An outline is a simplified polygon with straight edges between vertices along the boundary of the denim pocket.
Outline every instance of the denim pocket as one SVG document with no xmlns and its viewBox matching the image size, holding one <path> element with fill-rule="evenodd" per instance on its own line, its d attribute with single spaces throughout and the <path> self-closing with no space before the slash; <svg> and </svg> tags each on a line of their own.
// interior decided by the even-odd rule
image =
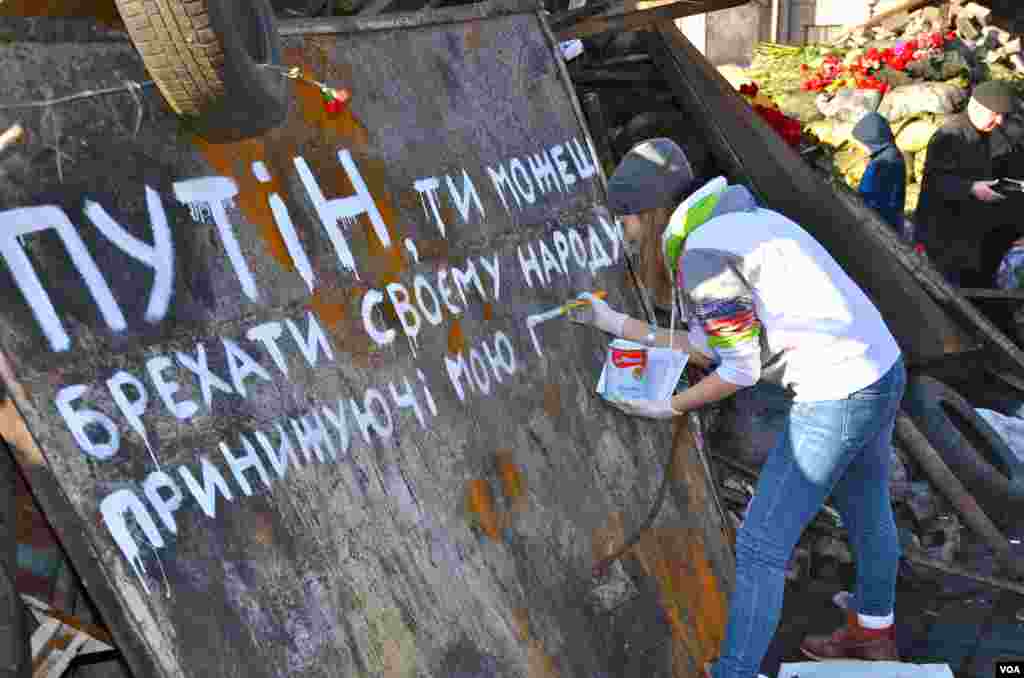
<svg viewBox="0 0 1024 678">
<path fill-rule="evenodd" d="M 878 381 L 850 395 L 848 400 L 873 400 L 895 398 L 901 399 L 905 388 L 906 380 L 906 373 L 902 356 Z"/>
</svg>

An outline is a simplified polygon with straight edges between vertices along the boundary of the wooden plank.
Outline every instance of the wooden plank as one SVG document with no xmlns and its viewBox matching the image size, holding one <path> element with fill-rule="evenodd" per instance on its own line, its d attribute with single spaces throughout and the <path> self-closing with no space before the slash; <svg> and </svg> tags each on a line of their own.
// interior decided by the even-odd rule
<svg viewBox="0 0 1024 678">
<path fill-rule="evenodd" d="M 340 35 L 359 32 L 387 31 L 465 22 L 536 11 L 536 0 L 484 0 L 464 5 L 433 8 L 429 7 L 413 12 L 398 12 L 384 14 L 321 18 L 298 18 L 281 21 L 279 25 L 279 33 L 284 36 Z"/>
<path fill-rule="evenodd" d="M 628 8 L 644 5 L 632 1 L 615 5 L 615 9 L 600 15 L 585 18 L 571 25 L 559 29 L 555 32 L 560 40 L 587 37 L 615 31 L 631 31 L 640 30 L 660 22 L 729 8 L 747 4 L 750 0 L 678 0 L 645 9 L 632 10 Z"/>
<path fill-rule="evenodd" d="M 66 647 L 56 652 L 56 661 L 49 662 L 43 667 L 35 673 L 34 678 L 61 678 L 74 659 L 80 652 L 89 639 L 87 635 L 81 632 L 76 632 L 71 640 Z"/>
<path fill-rule="evenodd" d="M 50 618 L 45 621 L 36 629 L 31 638 L 31 651 L 33 659 L 34 665 L 37 659 L 51 643 L 64 625 L 58 620 Z"/>
<path fill-rule="evenodd" d="M 85 622 L 75 616 L 56 609 L 33 597 L 22 594 L 22 598 L 26 605 L 39 617 L 54 619 L 76 630 L 85 633 L 92 638 L 106 645 L 106 649 L 113 649 L 109 647 L 114 643 L 109 631 L 99 626 Z"/>
<path fill-rule="evenodd" d="M 582 95 L 581 105 L 586 115 L 588 125 L 595 143 L 595 149 L 604 169 L 606 175 L 610 175 L 614 171 L 613 158 L 611 148 L 610 136 L 600 96 L 597 92 L 587 92 Z"/>
<path fill-rule="evenodd" d="M 573 82 L 580 87 L 592 84 L 599 85 L 636 85 L 642 87 L 663 87 L 667 84 L 659 72 L 649 68 L 607 69 L 587 68 L 576 71 L 573 75 Z"/>
<path fill-rule="evenodd" d="M 1018 579 L 1024 578 L 1024 561 L 1016 556 L 1006 537 L 991 521 L 971 494 L 909 417 L 902 413 L 897 416 L 894 434 L 919 465 L 934 487 L 940 490 L 961 516 L 965 525 L 993 551 L 998 562 L 1005 572 Z"/>
<path fill-rule="evenodd" d="M 651 49 L 677 97 L 679 103 L 705 131 L 717 159 L 733 179 L 746 182 L 766 206 L 783 213 L 811 232 L 874 301 L 911 362 L 928 360 L 966 349 L 972 342 L 969 336 L 932 297 L 919 279 L 901 263 L 898 246 L 885 235 L 889 229 L 867 210 L 834 191 L 752 111 L 749 105 L 717 71 L 707 63 L 672 22 L 664 22 L 651 35 Z"/>
<path fill-rule="evenodd" d="M 383 13 L 395 4 L 398 0 L 371 0 L 366 6 L 359 11 L 359 15 L 373 15 Z"/>
</svg>

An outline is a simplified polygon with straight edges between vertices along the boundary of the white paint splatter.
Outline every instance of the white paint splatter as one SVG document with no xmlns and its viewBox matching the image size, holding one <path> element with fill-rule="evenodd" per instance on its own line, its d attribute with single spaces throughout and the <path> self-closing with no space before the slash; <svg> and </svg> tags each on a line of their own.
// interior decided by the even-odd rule
<svg viewBox="0 0 1024 678">
<path fill-rule="evenodd" d="M 165 590 L 165 598 L 171 599 L 171 591 L 167 575 L 157 551 L 150 546 L 161 572 Z"/>
</svg>

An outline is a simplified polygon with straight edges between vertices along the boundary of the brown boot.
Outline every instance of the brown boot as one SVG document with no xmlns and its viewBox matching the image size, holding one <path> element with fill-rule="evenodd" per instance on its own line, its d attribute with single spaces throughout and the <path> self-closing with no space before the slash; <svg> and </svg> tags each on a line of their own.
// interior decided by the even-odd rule
<svg viewBox="0 0 1024 678">
<path fill-rule="evenodd" d="M 894 626 L 884 629 L 868 629 L 859 625 L 856 613 L 847 611 L 847 625 L 837 630 L 830 635 L 807 636 L 801 644 L 801 651 L 810 658 L 817 660 L 852 659 L 882 661 L 900 661 L 895 638 Z"/>
</svg>

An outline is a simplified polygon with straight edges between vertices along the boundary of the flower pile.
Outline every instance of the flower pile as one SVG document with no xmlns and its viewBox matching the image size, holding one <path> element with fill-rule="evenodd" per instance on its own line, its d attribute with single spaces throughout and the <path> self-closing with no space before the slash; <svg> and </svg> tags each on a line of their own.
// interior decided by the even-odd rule
<svg viewBox="0 0 1024 678">
<path fill-rule="evenodd" d="M 760 95 L 758 86 L 754 83 L 740 85 L 739 91 L 748 101 L 758 115 L 778 133 L 786 143 L 795 148 L 799 146 L 802 134 L 802 126 L 799 120 L 786 116 L 770 98 Z"/>
<path fill-rule="evenodd" d="M 957 38 L 955 33 L 934 32 L 897 42 L 895 47 L 882 50 L 871 48 L 847 65 L 835 54 L 825 56 L 817 69 L 813 69 L 807 64 L 802 64 L 800 68 L 806 79 L 802 83 L 802 90 L 815 92 L 824 91 L 832 92 L 843 87 L 854 87 L 858 89 L 875 89 L 885 94 L 890 86 L 876 74 L 884 68 L 904 72 L 910 63 L 941 56 L 948 42 Z"/>
</svg>

